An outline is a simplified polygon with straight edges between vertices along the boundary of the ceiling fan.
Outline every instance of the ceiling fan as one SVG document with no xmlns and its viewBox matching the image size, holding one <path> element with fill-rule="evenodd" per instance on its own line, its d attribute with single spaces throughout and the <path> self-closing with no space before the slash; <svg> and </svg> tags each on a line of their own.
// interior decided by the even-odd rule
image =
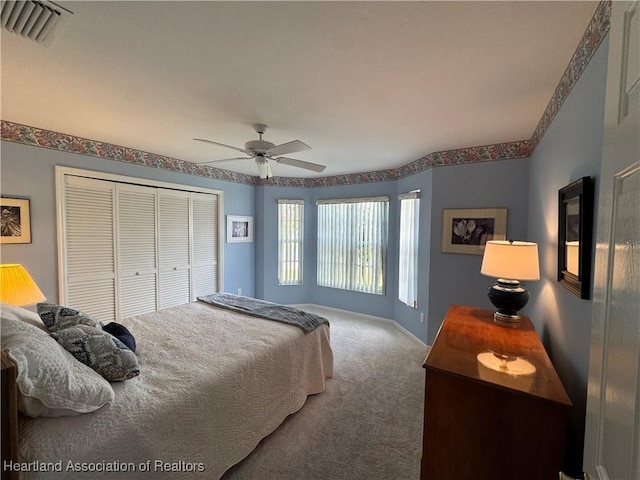
<svg viewBox="0 0 640 480">
<path fill-rule="evenodd" d="M 259 140 L 251 140 L 245 143 L 244 149 L 206 139 L 194 138 L 194 140 L 208 143 L 233 149 L 247 155 L 246 157 L 231 158 L 211 161 L 202 163 L 211 163 L 238 160 L 243 160 L 254 159 L 259 169 L 260 178 L 268 178 L 273 176 L 269 163 L 270 159 L 277 163 L 301 168 L 317 172 L 323 172 L 326 166 L 318 164 L 281 156 L 282 155 L 309 150 L 309 146 L 298 140 L 291 141 L 280 145 L 276 145 L 263 139 L 262 136 L 268 127 L 266 124 L 254 124 L 253 128 L 259 135 Z"/>
</svg>

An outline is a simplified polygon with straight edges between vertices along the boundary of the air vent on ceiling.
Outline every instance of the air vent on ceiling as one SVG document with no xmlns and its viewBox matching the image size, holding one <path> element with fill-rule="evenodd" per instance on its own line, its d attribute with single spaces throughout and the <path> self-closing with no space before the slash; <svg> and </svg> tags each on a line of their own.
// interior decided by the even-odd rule
<svg viewBox="0 0 640 480">
<path fill-rule="evenodd" d="M 43 0 L 39 1 L 33 0 L 20 1 L 12 0 L 3 0 L 0 17 L 1 28 L 9 31 L 42 44 L 49 44 L 53 37 L 54 32 L 59 25 L 62 18 L 67 14 L 74 13 L 50 1 Z"/>
</svg>

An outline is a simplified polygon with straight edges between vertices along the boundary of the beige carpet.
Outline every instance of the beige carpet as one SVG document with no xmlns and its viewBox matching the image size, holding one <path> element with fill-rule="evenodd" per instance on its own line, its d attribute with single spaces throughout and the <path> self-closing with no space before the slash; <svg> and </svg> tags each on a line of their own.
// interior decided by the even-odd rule
<svg viewBox="0 0 640 480">
<path fill-rule="evenodd" d="M 301 410 L 287 418 L 277 430 L 261 442 L 252 454 L 225 474 L 223 480 L 302 480 L 311 479 L 334 480 L 419 480 L 421 454 L 424 389 L 424 372 L 422 365 L 427 352 L 425 348 L 389 323 L 374 321 L 362 316 L 316 306 L 305 305 L 300 307 L 327 317 L 331 323 L 331 341 L 334 354 L 334 378 L 329 380 L 325 392 L 309 397 Z"/>
</svg>

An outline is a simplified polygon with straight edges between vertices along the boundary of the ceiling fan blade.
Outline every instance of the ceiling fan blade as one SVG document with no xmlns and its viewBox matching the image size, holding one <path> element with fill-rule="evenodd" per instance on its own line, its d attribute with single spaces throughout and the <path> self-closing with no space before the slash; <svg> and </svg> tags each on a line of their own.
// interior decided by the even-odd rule
<svg viewBox="0 0 640 480">
<path fill-rule="evenodd" d="M 241 148 L 236 147 L 217 142 L 205 139 L 195 138 L 193 140 L 207 143 L 232 149 L 243 153 L 247 153 L 247 151 Z"/>
<path fill-rule="evenodd" d="M 326 166 L 309 162 L 299 160 L 285 157 L 274 158 L 273 160 L 281 164 L 293 166 L 317 172 L 321 172 L 325 170 Z"/>
<path fill-rule="evenodd" d="M 272 156 L 278 156 L 287 154 L 292 153 L 299 152 L 312 149 L 306 144 L 298 140 L 293 141 L 289 142 L 279 145 L 273 147 L 266 151 Z"/>
<path fill-rule="evenodd" d="M 198 164 L 208 164 L 213 163 L 230 161 L 239 160 L 250 160 L 254 158 L 250 157 L 239 157 L 237 158 L 231 158 L 215 160 L 204 162 L 198 162 Z"/>
</svg>

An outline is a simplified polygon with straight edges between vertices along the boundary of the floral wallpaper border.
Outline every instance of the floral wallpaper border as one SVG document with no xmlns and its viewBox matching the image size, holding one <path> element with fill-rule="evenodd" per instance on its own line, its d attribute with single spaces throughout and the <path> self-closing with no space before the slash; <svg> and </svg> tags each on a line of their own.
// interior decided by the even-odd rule
<svg viewBox="0 0 640 480">
<path fill-rule="evenodd" d="M 394 181 L 413 175 L 434 167 L 456 165 L 501 160 L 505 160 L 528 157 L 531 153 L 530 143 L 527 139 L 522 141 L 444 151 L 431 153 L 399 168 L 386 170 L 317 178 L 273 177 L 267 180 L 261 180 L 262 185 L 290 187 L 319 187 L 348 185 L 377 182 Z"/>
<path fill-rule="evenodd" d="M 128 163 L 231 182 L 256 186 L 261 185 L 295 187 L 319 187 L 390 181 L 397 180 L 437 166 L 444 166 L 528 157 L 531 153 L 530 143 L 528 140 L 431 153 L 400 168 L 352 174 L 313 178 L 289 177 L 273 177 L 263 180 L 256 176 L 247 175 L 157 154 L 42 129 L 3 120 L 0 123 L 0 139 L 22 144 Z"/>
<path fill-rule="evenodd" d="M 523 140 L 492 145 L 479 146 L 431 153 L 396 169 L 314 178 L 286 177 L 273 177 L 264 181 L 260 178 L 157 154 L 28 126 L 4 120 L 0 120 L 0 138 L 7 141 L 72 153 L 85 155 L 219 180 L 256 186 L 261 185 L 295 187 L 320 187 L 369 183 L 399 180 L 434 167 L 445 166 L 529 157 L 541 140 L 567 97 L 609 30 L 612 0 L 602 0 L 599 5 L 530 140 Z"/>
<path fill-rule="evenodd" d="M 557 87 L 531 138 L 532 152 L 537 147 L 573 87 L 578 80 L 608 32 L 610 28 L 610 21 L 612 0 L 602 0 L 598 6 L 592 18 Z"/>
<path fill-rule="evenodd" d="M 0 124 L 0 138 L 12 142 L 56 150 L 69 153 L 74 153 L 139 165 L 226 181 L 251 185 L 259 184 L 259 178 L 252 176 L 229 171 L 170 157 L 70 135 L 51 131 L 2 120 Z"/>
</svg>

